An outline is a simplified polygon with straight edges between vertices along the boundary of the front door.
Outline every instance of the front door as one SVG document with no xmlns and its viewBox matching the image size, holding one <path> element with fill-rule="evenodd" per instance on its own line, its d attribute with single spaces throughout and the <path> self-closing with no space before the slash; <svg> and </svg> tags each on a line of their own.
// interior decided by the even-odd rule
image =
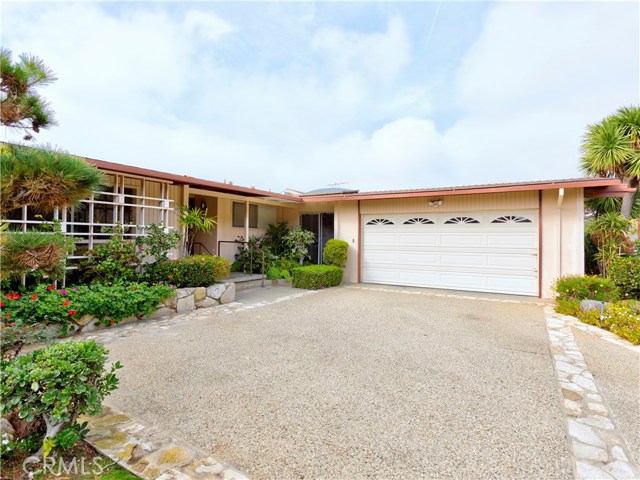
<svg viewBox="0 0 640 480">
<path fill-rule="evenodd" d="M 334 238 L 334 213 L 321 213 L 319 214 L 302 214 L 300 222 L 302 228 L 313 232 L 315 236 L 315 242 L 309 246 L 309 256 L 312 263 L 317 264 L 322 264 L 322 256 L 324 248 L 328 240 Z"/>
</svg>

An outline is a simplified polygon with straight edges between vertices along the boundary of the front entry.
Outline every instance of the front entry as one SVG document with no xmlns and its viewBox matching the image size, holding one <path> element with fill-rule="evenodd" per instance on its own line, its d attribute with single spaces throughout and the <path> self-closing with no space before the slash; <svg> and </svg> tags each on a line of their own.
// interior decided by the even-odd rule
<svg viewBox="0 0 640 480">
<path fill-rule="evenodd" d="M 312 263 L 317 264 L 322 264 L 322 254 L 327 241 L 334 238 L 334 213 L 320 213 L 318 214 L 301 214 L 300 223 L 301 227 L 314 233 L 315 237 L 315 242 L 309 246 L 309 256 Z"/>
</svg>

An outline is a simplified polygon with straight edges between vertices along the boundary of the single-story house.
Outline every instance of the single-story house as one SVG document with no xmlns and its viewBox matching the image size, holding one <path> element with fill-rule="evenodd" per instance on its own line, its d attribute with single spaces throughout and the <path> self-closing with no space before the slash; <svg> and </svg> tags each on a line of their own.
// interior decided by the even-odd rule
<svg viewBox="0 0 640 480">
<path fill-rule="evenodd" d="M 146 225 L 162 223 L 170 228 L 180 229 L 175 212 L 177 206 L 186 204 L 208 209 L 209 214 L 217 217 L 217 227 L 209 234 L 198 234 L 195 239 L 195 253 L 213 254 L 233 259 L 238 247 L 237 238 L 264 233 L 268 225 L 284 221 L 314 231 L 317 239 L 311 250 L 312 261 L 321 263 L 323 248 L 329 238 L 345 240 L 350 246 L 344 281 L 514 294 L 550 298 L 552 282 L 560 275 L 584 273 L 584 198 L 622 195 L 629 189 L 616 178 L 584 178 L 425 189 L 362 192 L 344 189 L 324 189 L 307 193 L 292 192 L 278 193 L 241 186 L 98 160 L 86 159 L 105 173 L 110 186 L 86 200 L 83 208 L 57 212 L 64 230 L 81 239 L 78 256 L 105 237 L 100 227 L 118 222 L 133 225 L 127 235 L 142 235 Z M 24 226 L 35 221 L 28 209 L 9 220 Z"/>
</svg>

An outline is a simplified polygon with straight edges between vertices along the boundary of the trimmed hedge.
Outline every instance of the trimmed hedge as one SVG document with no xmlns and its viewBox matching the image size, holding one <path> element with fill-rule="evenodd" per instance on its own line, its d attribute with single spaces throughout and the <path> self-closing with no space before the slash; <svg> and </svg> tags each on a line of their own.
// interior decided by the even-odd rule
<svg viewBox="0 0 640 480">
<path fill-rule="evenodd" d="M 316 265 L 310 265 L 293 269 L 292 274 L 292 283 L 293 287 L 298 288 L 314 290 L 335 286 L 339 285 L 342 281 L 344 270 L 338 266 Z"/>
<path fill-rule="evenodd" d="M 636 299 L 640 298 L 640 257 L 635 256 L 615 257 L 609 264 L 609 277 L 618 287 L 623 298 L 629 298 Z"/>
<path fill-rule="evenodd" d="M 148 265 L 145 274 L 149 281 L 157 283 L 162 282 L 172 284 L 179 288 L 208 286 L 216 282 L 229 277 L 230 273 L 231 262 L 224 258 L 215 256 L 201 255 L 195 255 L 185 258 Z"/>
<path fill-rule="evenodd" d="M 334 239 L 330 239 L 326 244 L 323 251 L 323 263 L 326 265 L 331 265 L 345 268 L 347 260 L 348 250 L 349 245 L 346 241 Z"/>
</svg>

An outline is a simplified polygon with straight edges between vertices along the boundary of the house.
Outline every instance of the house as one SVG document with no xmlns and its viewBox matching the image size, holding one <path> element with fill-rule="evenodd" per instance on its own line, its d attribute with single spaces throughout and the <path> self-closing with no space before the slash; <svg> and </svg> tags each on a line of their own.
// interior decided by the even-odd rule
<svg viewBox="0 0 640 480">
<path fill-rule="evenodd" d="M 56 213 L 65 231 L 81 240 L 76 259 L 106 237 L 100 228 L 119 222 L 131 225 L 127 232 L 130 237 L 144 234 L 145 225 L 162 223 L 169 228 L 179 229 L 175 214 L 176 206 L 186 204 L 208 209 L 209 214 L 217 217 L 217 227 L 209 234 L 198 234 L 195 239 L 194 253 L 214 254 L 233 259 L 239 245 L 236 240 L 265 232 L 267 225 L 284 221 L 313 231 L 318 241 L 311 249 L 312 261 L 320 263 L 325 242 L 334 237 L 349 243 L 349 258 L 345 272 L 345 281 L 476 291 L 544 297 L 551 297 L 551 285 L 556 277 L 566 274 L 581 274 L 584 270 L 584 198 L 623 195 L 629 188 L 619 180 L 611 178 L 585 178 L 425 189 L 366 192 L 342 189 L 325 189 L 307 193 L 292 192 L 278 193 L 92 159 L 86 159 L 105 173 L 109 186 L 82 202 L 84 207 Z M 26 226 L 35 220 L 26 207 L 9 221 Z"/>
</svg>

